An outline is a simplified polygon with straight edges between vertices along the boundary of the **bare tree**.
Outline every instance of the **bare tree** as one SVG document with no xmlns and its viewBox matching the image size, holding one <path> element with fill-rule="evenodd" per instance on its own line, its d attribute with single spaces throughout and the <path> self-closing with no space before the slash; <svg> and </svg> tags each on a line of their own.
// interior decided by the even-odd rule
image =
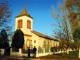
<svg viewBox="0 0 80 60">
<path fill-rule="evenodd" d="M 63 1 L 66 8 L 68 9 L 69 13 L 68 18 L 69 16 L 69 21 L 71 25 L 72 29 L 71 29 L 74 41 L 76 44 L 75 46 L 78 48 L 79 42 L 79 35 L 78 37 L 79 33 L 79 30 L 78 30 L 80 27 L 80 0 L 65 0 Z"/>
<path fill-rule="evenodd" d="M 11 29 L 11 25 L 10 27 L 9 24 L 11 21 L 12 10 L 11 10 L 8 8 L 12 5 L 10 4 L 6 1 L 2 1 L 4 2 L 0 2 L 0 30 L 4 29 L 8 31 Z"/>
<path fill-rule="evenodd" d="M 66 46 L 65 42 L 67 39 L 66 33 L 64 32 L 65 31 L 60 29 L 62 28 L 54 30 L 52 35 L 54 38 L 59 40 L 60 42 L 60 47 L 61 45 L 62 49 L 65 44 Z"/>
<path fill-rule="evenodd" d="M 64 4 L 58 4 L 58 10 L 54 10 L 56 9 L 52 6 L 52 17 L 56 20 L 58 24 L 64 32 L 65 35 L 66 33 L 67 40 L 66 38 L 67 42 L 67 48 L 69 48 L 70 39 L 71 33 L 72 35 L 71 30 L 71 23 L 70 25 L 68 17 L 69 13 L 68 8 L 67 10 Z"/>
</svg>

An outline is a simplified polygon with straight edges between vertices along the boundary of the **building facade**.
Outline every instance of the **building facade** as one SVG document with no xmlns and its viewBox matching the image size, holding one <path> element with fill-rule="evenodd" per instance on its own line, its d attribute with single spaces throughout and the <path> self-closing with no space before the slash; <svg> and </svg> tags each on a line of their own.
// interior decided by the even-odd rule
<svg viewBox="0 0 80 60">
<path fill-rule="evenodd" d="M 23 49 L 26 50 L 27 50 L 29 46 L 31 49 L 35 46 L 36 46 L 37 50 L 39 46 L 43 49 L 50 49 L 50 48 L 55 46 L 59 46 L 59 41 L 48 36 L 38 32 L 34 31 L 33 30 L 33 19 L 28 12 L 25 7 L 24 5 L 24 7 L 20 13 L 19 14 L 19 15 L 14 18 L 16 18 L 15 25 L 15 30 L 20 28 L 23 32 L 24 34 L 24 44 Z"/>
</svg>

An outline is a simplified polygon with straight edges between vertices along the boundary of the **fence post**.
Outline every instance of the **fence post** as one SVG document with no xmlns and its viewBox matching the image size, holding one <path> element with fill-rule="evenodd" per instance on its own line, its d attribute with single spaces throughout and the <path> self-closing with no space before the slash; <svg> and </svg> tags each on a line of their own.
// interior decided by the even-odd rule
<svg viewBox="0 0 80 60">
<path fill-rule="evenodd" d="M 50 53 L 50 48 L 49 51 Z"/>
<path fill-rule="evenodd" d="M 43 52 L 45 53 L 45 48 Z"/>
<path fill-rule="evenodd" d="M 61 50 L 60 48 L 60 52 L 61 54 Z"/>
<path fill-rule="evenodd" d="M 79 49 L 79 59 L 80 57 L 80 47 Z"/>
<path fill-rule="evenodd" d="M 38 53 L 38 50 L 35 52 Z"/>
<path fill-rule="evenodd" d="M 57 51 L 58 53 L 58 48 Z"/>
<path fill-rule="evenodd" d="M 69 49 L 67 49 L 67 54 L 69 54 Z"/>
<path fill-rule="evenodd" d="M 10 48 L 10 56 L 12 53 L 12 48 Z"/>
<path fill-rule="evenodd" d="M 23 53 L 22 52 L 20 47 L 19 50 L 19 54 Z"/>
</svg>

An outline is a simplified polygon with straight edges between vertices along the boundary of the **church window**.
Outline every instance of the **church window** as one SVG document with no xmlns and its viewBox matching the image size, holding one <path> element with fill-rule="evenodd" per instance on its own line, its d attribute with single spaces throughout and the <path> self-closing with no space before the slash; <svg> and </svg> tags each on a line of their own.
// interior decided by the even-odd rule
<svg viewBox="0 0 80 60">
<path fill-rule="evenodd" d="M 18 28 L 22 28 L 22 20 L 18 20 Z"/>
<path fill-rule="evenodd" d="M 29 19 L 27 22 L 27 28 L 31 29 L 31 21 Z"/>
<path fill-rule="evenodd" d="M 48 43 L 48 50 L 49 48 L 49 41 Z"/>
<path fill-rule="evenodd" d="M 36 40 L 34 40 L 34 43 L 36 43 Z"/>
<path fill-rule="evenodd" d="M 46 42 L 44 40 L 44 48 L 46 48 Z"/>
</svg>

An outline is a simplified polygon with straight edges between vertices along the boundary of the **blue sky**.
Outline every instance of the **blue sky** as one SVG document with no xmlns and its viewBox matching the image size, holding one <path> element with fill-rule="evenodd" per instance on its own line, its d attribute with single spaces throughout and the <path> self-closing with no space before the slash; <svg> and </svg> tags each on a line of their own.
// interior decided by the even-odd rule
<svg viewBox="0 0 80 60">
<path fill-rule="evenodd" d="M 55 19 L 54 21 L 54 18 L 51 17 L 51 8 L 53 5 L 56 9 L 57 7 L 57 3 L 58 5 L 59 1 L 61 2 L 63 0 L 3 0 L 6 1 L 7 1 L 13 5 L 9 8 L 13 11 L 12 18 L 11 16 L 12 20 L 10 24 L 12 27 L 12 31 L 15 31 L 15 17 L 20 13 L 24 6 L 24 2 L 25 4 L 25 6 L 27 10 L 31 16 L 32 18 L 33 16 L 33 30 L 41 33 L 46 34 L 46 32 L 48 36 L 51 36 L 52 32 L 52 31 L 56 28 L 50 25 L 51 24 L 56 24 L 57 23 Z"/>
</svg>

